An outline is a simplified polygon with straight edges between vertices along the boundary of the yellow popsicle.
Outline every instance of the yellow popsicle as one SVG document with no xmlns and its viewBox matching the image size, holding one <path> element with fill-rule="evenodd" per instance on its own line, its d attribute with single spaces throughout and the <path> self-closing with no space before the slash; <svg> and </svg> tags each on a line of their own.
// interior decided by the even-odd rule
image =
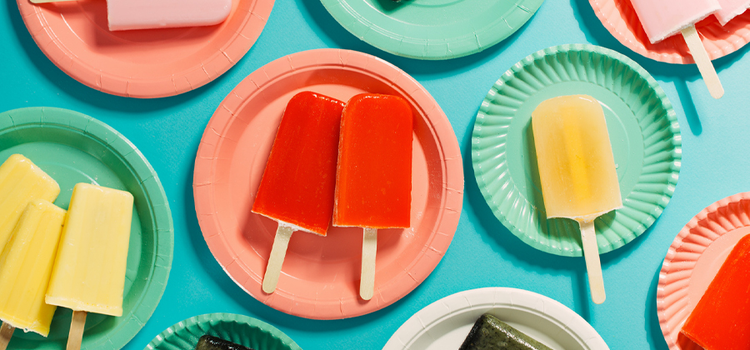
<svg viewBox="0 0 750 350">
<path fill-rule="evenodd" d="M 532 123 L 539 173 L 547 218 L 570 218 L 579 222 L 592 299 L 597 304 L 601 304 L 606 299 L 595 231 L 594 220 L 599 216 L 622 206 L 619 184 L 605 118 L 601 106 L 597 100 L 588 95 L 575 95 L 552 98 L 543 102 L 532 112 Z"/>
<path fill-rule="evenodd" d="M 122 303 L 133 206 L 133 196 L 127 192 L 83 183 L 79 183 L 74 188 L 65 225 L 62 232 L 61 242 L 46 297 L 46 303 L 76 310 L 118 316 L 122 316 Z"/>
<path fill-rule="evenodd" d="M 59 185 L 53 179 L 24 156 L 19 154 L 13 154 L 0 167 L 0 251 L 2 251 L 22 213 L 32 199 L 42 199 L 52 202 L 56 199 L 60 191 Z"/>
<path fill-rule="evenodd" d="M 17 224 L 6 247 L 0 256 L 0 320 L 14 327 L 38 333 L 46 337 L 49 332 L 50 326 L 56 307 L 45 303 L 45 296 L 54 262 L 66 211 L 45 200 L 33 200 L 27 206 Z"/>
<path fill-rule="evenodd" d="M 584 95 L 554 97 L 543 102 L 532 112 L 532 123 L 540 178 L 547 217 L 592 220 L 599 216 L 622 206 L 619 184 L 607 127 L 602 109 L 598 101 L 592 97 Z"/>
</svg>

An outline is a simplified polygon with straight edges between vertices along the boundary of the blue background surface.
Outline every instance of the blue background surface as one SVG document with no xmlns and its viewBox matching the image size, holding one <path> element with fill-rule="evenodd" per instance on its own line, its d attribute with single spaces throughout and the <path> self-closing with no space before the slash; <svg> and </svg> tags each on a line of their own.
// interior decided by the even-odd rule
<svg viewBox="0 0 750 350">
<path fill-rule="evenodd" d="M 248 54 L 225 74 L 203 88 L 179 96 L 153 100 L 138 100 L 111 96 L 86 87 L 63 73 L 38 49 L 21 20 L 15 1 L 9 0 L 0 9 L 0 42 L 2 46 L 0 96 L 0 111 L 32 106 L 51 106 L 72 109 L 102 120 L 124 134 L 141 150 L 159 174 L 169 199 L 175 223 L 175 243 L 173 267 L 164 297 L 147 325 L 125 348 L 142 350 L 153 337 L 178 321 L 199 314 L 217 312 L 241 313 L 271 323 L 293 338 L 303 349 L 380 349 L 403 322 L 425 306 L 448 295 L 470 289 L 492 286 L 521 288 L 546 295 L 570 307 L 592 324 L 612 349 L 667 349 L 656 316 L 655 296 L 659 270 L 670 243 L 687 221 L 709 204 L 733 194 L 750 190 L 750 164 L 747 160 L 750 117 L 748 110 L 750 59 L 746 58 L 748 47 L 714 62 L 727 93 L 720 101 L 710 98 L 695 66 L 670 65 L 643 58 L 618 43 L 601 24 L 586 0 L 547 0 L 530 22 L 508 39 L 480 53 L 449 61 L 424 62 L 390 55 L 372 47 L 346 32 L 316 0 L 277 0 L 264 31 Z M 290 316 L 267 307 L 246 294 L 226 276 L 207 248 L 196 219 L 191 185 L 195 153 L 205 126 L 220 102 L 244 77 L 270 61 L 295 52 L 319 48 L 345 48 L 373 54 L 399 66 L 425 86 L 443 108 L 454 128 L 464 157 L 465 194 L 460 223 L 449 251 L 428 279 L 406 297 L 381 311 L 349 320 L 315 321 Z M 512 65 L 529 54 L 546 47 L 569 43 L 593 43 L 621 52 L 637 61 L 655 76 L 674 105 L 682 131 L 684 152 L 681 174 L 674 197 L 658 221 L 640 237 L 619 250 L 601 256 L 608 295 L 606 303 L 596 306 L 589 301 L 584 261 L 580 258 L 564 258 L 540 252 L 521 242 L 494 217 L 478 189 L 470 161 L 470 137 L 479 105 L 492 84 Z"/>
</svg>

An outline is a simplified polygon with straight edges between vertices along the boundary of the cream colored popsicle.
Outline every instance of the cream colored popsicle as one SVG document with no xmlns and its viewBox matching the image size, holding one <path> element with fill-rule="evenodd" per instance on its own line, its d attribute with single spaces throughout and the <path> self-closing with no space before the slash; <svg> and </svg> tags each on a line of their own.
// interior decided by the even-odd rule
<svg viewBox="0 0 750 350">
<path fill-rule="evenodd" d="M 717 0 L 630 0 L 651 43 L 657 43 L 677 33 L 681 33 L 695 61 L 711 95 L 717 99 L 723 96 L 724 90 L 717 74 L 694 25 L 701 20 L 719 11 L 722 7 Z"/>
<path fill-rule="evenodd" d="M 19 154 L 12 154 L 0 167 L 0 251 L 2 251 L 22 213 L 30 201 L 34 199 L 43 199 L 51 202 L 56 199 L 60 191 L 59 185 L 53 179 L 24 156 Z"/>
<path fill-rule="evenodd" d="M 605 300 L 605 296 L 594 226 L 594 220 L 599 216 L 622 206 L 619 184 L 604 114 L 598 101 L 591 96 L 583 95 L 555 97 L 543 102 L 532 112 L 532 124 L 540 178 L 547 218 L 568 218 L 579 221 L 589 277 L 592 298 L 597 305 Z"/>
<path fill-rule="evenodd" d="M 46 337 L 49 332 L 51 323 L 56 307 L 45 303 L 45 296 L 54 262 L 65 215 L 65 211 L 47 201 L 36 199 L 28 204 L 12 233 L 12 237 L 0 256 L 0 320 L 13 327 L 35 332 Z"/>
<path fill-rule="evenodd" d="M 133 196 L 127 192 L 83 183 L 79 183 L 74 188 L 65 225 L 63 229 L 60 246 L 46 296 L 46 303 L 69 308 L 74 310 L 73 322 L 68 342 L 68 349 L 77 348 L 70 343 L 76 341 L 79 348 L 86 312 L 92 312 L 121 317 L 128 249 L 133 207 Z"/>
</svg>

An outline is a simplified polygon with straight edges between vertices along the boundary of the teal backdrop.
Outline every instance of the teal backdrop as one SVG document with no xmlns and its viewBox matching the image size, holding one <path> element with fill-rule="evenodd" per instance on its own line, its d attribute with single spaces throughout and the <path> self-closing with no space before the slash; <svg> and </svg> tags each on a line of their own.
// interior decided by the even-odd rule
<svg viewBox="0 0 750 350">
<path fill-rule="evenodd" d="M 711 99 L 695 66 L 670 65 L 643 58 L 620 44 L 604 29 L 586 0 L 548 0 L 525 26 L 506 40 L 477 54 L 448 61 L 417 61 L 385 53 L 355 38 L 336 22 L 317 0 L 277 0 L 264 31 L 250 51 L 230 71 L 204 87 L 175 97 L 147 100 L 130 99 L 108 95 L 84 86 L 61 71 L 40 51 L 25 28 L 14 0 L 0 6 L 0 111 L 33 106 L 51 106 L 75 110 L 106 122 L 130 139 L 144 154 L 161 177 L 173 213 L 175 232 L 173 266 L 164 297 L 149 322 L 124 349 L 143 349 L 153 337 L 180 320 L 204 313 L 225 312 L 240 313 L 272 324 L 290 336 L 304 349 L 380 349 L 406 319 L 427 305 L 453 293 L 481 287 L 498 286 L 524 289 L 546 295 L 571 308 L 593 325 L 611 349 L 667 349 L 657 319 L 655 301 L 659 270 L 672 239 L 691 218 L 709 204 L 733 194 L 750 190 L 749 136 L 750 132 L 750 62 L 747 47 L 714 62 L 727 93 L 721 100 Z M 204 128 L 222 99 L 246 76 L 266 63 L 288 54 L 316 48 L 343 48 L 366 52 L 385 59 L 409 73 L 431 93 L 448 116 L 461 146 L 465 179 L 465 194 L 460 222 L 451 245 L 441 263 L 421 285 L 403 299 L 378 312 L 348 320 L 318 321 L 293 317 L 270 308 L 252 298 L 230 280 L 208 250 L 196 218 L 191 184 L 195 154 Z M 601 256 L 608 299 L 602 306 L 590 303 L 583 259 L 554 256 L 534 249 L 519 240 L 494 217 L 477 186 L 470 160 L 470 137 L 479 105 L 492 85 L 512 64 L 538 50 L 566 43 L 590 43 L 613 49 L 637 61 L 657 79 L 676 109 L 683 139 L 682 169 L 674 197 L 656 223 L 642 235 L 624 247 Z"/>
</svg>

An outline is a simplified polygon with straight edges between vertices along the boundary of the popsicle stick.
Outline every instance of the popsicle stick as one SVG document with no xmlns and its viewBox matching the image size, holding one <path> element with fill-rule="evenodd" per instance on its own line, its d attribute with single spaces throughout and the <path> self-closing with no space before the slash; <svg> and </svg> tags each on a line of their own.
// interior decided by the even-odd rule
<svg viewBox="0 0 750 350">
<path fill-rule="evenodd" d="M 600 304 L 604 302 L 606 298 L 601 267 L 598 247 L 595 230 L 594 221 L 586 221 L 580 220 L 579 223 L 582 237 L 583 249 L 588 274 L 589 284 L 592 301 L 596 304 Z"/>
<path fill-rule="evenodd" d="M 282 265 L 285 257 L 289 241 L 293 232 L 293 228 L 280 223 L 277 229 L 267 267 L 263 281 L 262 288 L 265 293 L 273 293 L 277 285 L 281 270 Z"/>
<path fill-rule="evenodd" d="M 79 350 L 81 346 L 87 313 L 86 311 L 73 311 L 73 312 L 69 334 L 66 350 Z"/>
<path fill-rule="evenodd" d="M 14 331 L 15 327 L 12 326 L 6 322 L 3 322 L 2 327 L 0 327 L 0 350 L 4 350 L 7 348 L 9 341 L 10 341 Z"/>
<path fill-rule="evenodd" d="M 712 97 L 719 100 L 724 94 L 724 89 L 713 65 L 704 46 L 703 45 L 699 34 L 694 26 L 691 26 L 682 30 L 682 34 L 693 58 L 697 65 L 703 79 Z"/>
<path fill-rule="evenodd" d="M 75 0 L 29 0 L 30 2 L 36 4 L 47 3 L 62 2 L 66 2 L 73 1 Z"/>
<path fill-rule="evenodd" d="M 364 228 L 364 233 L 362 251 L 361 279 L 360 284 L 360 295 L 363 300 L 369 300 L 373 297 L 374 291 L 375 269 L 377 246 L 377 229 L 371 228 Z"/>
</svg>

